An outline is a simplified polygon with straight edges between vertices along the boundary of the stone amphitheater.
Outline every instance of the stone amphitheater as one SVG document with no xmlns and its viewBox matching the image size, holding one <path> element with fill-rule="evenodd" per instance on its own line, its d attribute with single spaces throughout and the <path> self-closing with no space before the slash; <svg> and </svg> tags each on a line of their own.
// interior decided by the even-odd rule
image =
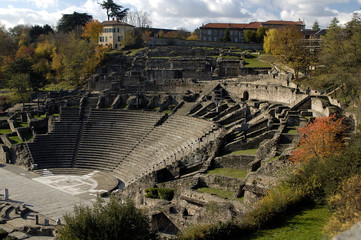
<svg viewBox="0 0 361 240">
<path fill-rule="evenodd" d="M 291 83 L 292 75 L 273 69 L 252 69 L 245 67 L 241 60 L 206 57 L 213 55 L 238 55 L 230 49 L 205 50 L 176 47 L 166 47 L 144 50 L 133 56 L 119 56 L 105 63 L 89 81 L 88 90 L 58 91 L 42 92 L 30 103 L 10 109 L 0 122 L 1 129 L 10 129 L 9 133 L 1 135 L 0 150 L 1 190 L 8 187 L 13 205 L 5 204 L 4 195 L 0 195 L 0 210 L 3 225 L 19 217 L 32 222 L 35 214 L 50 219 L 51 225 L 75 204 L 91 204 L 95 195 L 106 196 L 111 193 L 132 199 L 139 207 L 147 209 L 154 229 L 164 234 L 175 234 L 193 224 L 238 219 L 273 186 L 283 177 L 288 165 L 288 157 L 298 143 L 297 127 L 303 126 L 314 117 L 327 116 L 333 113 L 342 113 L 338 102 L 315 91 L 304 91 Z M 172 200 L 145 198 L 145 190 L 151 187 L 174 189 L 174 196 Z M 218 174 L 209 174 L 209 170 L 221 168 L 238 170 L 247 173 L 244 178 L 226 176 Z M 197 190 L 209 188 L 231 193 L 231 197 L 226 198 Z M 17 217 L 12 211 L 18 209 L 16 203 L 28 204 L 30 215 L 21 214 Z M 21 187 L 12 183 L 15 177 L 22 178 Z M 30 171 L 20 170 L 13 165 L 21 166 Z M 14 142 L 14 137 L 21 139 L 21 143 Z M 159 58 L 167 53 L 170 58 Z M 63 206 L 60 202 L 70 203 Z M 10 173 L 12 177 L 4 178 Z"/>
</svg>

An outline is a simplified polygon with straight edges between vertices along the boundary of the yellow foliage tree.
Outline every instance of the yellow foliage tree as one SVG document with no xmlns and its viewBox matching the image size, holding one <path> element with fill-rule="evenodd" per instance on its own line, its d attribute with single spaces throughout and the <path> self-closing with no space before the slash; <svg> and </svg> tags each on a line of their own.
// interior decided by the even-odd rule
<svg viewBox="0 0 361 240">
<path fill-rule="evenodd" d="M 265 35 L 264 40 L 263 47 L 265 52 L 268 53 L 272 53 L 272 45 L 273 45 L 275 40 L 275 36 L 277 32 L 277 29 L 271 29 L 266 32 L 266 37 Z"/>
<path fill-rule="evenodd" d="M 83 28 L 82 38 L 83 37 L 88 38 L 92 41 L 94 42 L 98 42 L 99 36 L 103 28 L 103 26 L 98 20 L 94 20 L 86 24 Z"/>
</svg>

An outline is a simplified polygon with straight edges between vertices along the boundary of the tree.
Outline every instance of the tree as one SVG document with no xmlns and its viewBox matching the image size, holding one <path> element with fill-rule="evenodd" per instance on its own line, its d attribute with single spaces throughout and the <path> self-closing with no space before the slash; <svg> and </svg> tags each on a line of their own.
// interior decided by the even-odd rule
<svg viewBox="0 0 361 240">
<path fill-rule="evenodd" d="M 75 12 L 72 14 L 63 14 L 62 18 L 59 21 L 57 27 L 58 31 L 65 32 L 69 32 L 75 30 L 79 31 L 80 33 L 81 27 L 85 26 L 86 23 L 90 22 L 93 18 L 92 16 L 87 14 L 88 13 L 81 13 Z"/>
<path fill-rule="evenodd" d="M 18 73 L 11 75 L 11 79 L 9 81 L 8 86 L 11 90 L 11 101 L 14 103 L 18 103 L 20 102 L 24 104 L 28 101 L 31 96 L 32 92 L 31 88 L 30 75 L 28 74 L 21 73 Z"/>
<path fill-rule="evenodd" d="M 150 229 L 149 221 L 146 215 L 135 207 L 133 202 L 129 201 L 122 203 L 121 199 L 111 196 L 109 203 L 105 204 L 100 198 L 94 205 L 93 208 L 86 206 L 76 206 L 72 215 L 68 214 L 64 216 L 65 226 L 59 228 L 59 240 L 70 240 L 74 239 L 85 240 L 102 239 L 106 240 L 119 239 L 133 239 L 131 240 L 157 239 L 157 236 Z"/>
<path fill-rule="evenodd" d="M 275 37 L 277 33 L 277 29 L 271 29 L 266 31 L 266 35 L 264 39 L 263 47 L 265 52 L 268 53 L 272 53 L 274 45 Z"/>
<path fill-rule="evenodd" d="M 142 35 L 142 39 L 144 43 L 147 43 L 151 41 L 151 36 L 152 32 L 148 30 L 144 31 Z"/>
<path fill-rule="evenodd" d="M 267 27 L 260 27 L 257 29 L 256 36 L 256 42 L 258 43 L 262 43 L 264 42 L 264 38 L 268 29 Z"/>
<path fill-rule="evenodd" d="M 106 10 L 108 21 L 110 20 L 110 17 L 114 17 L 120 20 L 121 20 L 126 17 L 128 9 L 128 8 L 122 10 L 123 7 L 113 2 L 115 1 L 111 0 L 104 0 L 100 5 L 102 8 Z"/>
<path fill-rule="evenodd" d="M 48 25 L 47 24 L 43 26 L 36 25 L 31 27 L 28 33 L 29 35 L 30 43 L 34 43 L 37 42 L 40 35 L 45 35 L 51 33 L 53 33 L 53 29 Z"/>
<path fill-rule="evenodd" d="M 230 34 L 230 30 L 231 29 L 227 28 L 224 34 L 224 36 L 223 41 L 226 42 L 230 42 L 231 41 Z"/>
<path fill-rule="evenodd" d="M 103 26 L 98 20 L 94 20 L 86 24 L 83 28 L 82 38 L 83 37 L 85 37 L 91 40 L 91 41 L 98 42 L 99 36 L 103 28 Z"/>
<path fill-rule="evenodd" d="M 252 30 L 245 30 L 244 33 L 244 37 L 246 42 L 249 43 L 254 43 L 258 40 L 257 39 L 256 31 Z"/>
<path fill-rule="evenodd" d="M 271 53 L 279 59 L 283 63 L 289 65 L 293 69 L 295 74 L 295 77 L 297 80 L 301 71 L 307 72 L 308 67 L 311 65 L 314 60 L 314 53 L 305 48 L 303 44 L 303 35 L 297 27 L 293 26 L 288 26 L 280 28 L 276 31 L 272 32 L 273 35 L 267 35 L 265 41 L 267 49 L 270 49 Z M 272 40 L 268 39 L 268 37 L 272 37 Z M 271 46 L 267 46 L 268 43 Z"/>
<path fill-rule="evenodd" d="M 344 145 L 341 136 L 345 132 L 346 128 L 342 122 L 341 118 L 337 119 L 335 115 L 327 117 L 321 117 L 317 118 L 306 126 L 298 129 L 302 138 L 297 149 L 292 153 L 291 160 L 295 163 L 306 163 L 312 159 L 316 159 L 320 161 L 324 161 L 326 157 L 330 156 L 337 153 L 342 149 Z"/>
<path fill-rule="evenodd" d="M 124 37 L 123 37 L 121 41 L 121 45 L 124 46 L 125 49 L 136 48 L 141 47 L 142 43 L 143 42 L 142 37 L 139 31 L 128 31 Z"/>
<path fill-rule="evenodd" d="M 313 24 L 312 29 L 313 31 L 317 31 L 321 29 L 320 28 L 319 24 L 317 20 L 315 20 L 315 22 Z"/>
<path fill-rule="evenodd" d="M 359 81 L 361 73 L 360 63 L 361 61 L 361 15 L 355 14 L 352 20 L 343 27 L 339 26 L 337 18 L 333 19 L 328 29 L 327 33 L 323 39 L 321 51 L 319 55 L 319 63 L 322 67 L 318 69 L 315 82 L 321 87 L 331 90 L 339 89 L 339 97 L 343 98 L 344 102 L 343 103 L 347 106 L 352 101 L 361 101 L 361 86 Z"/>
<path fill-rule="evenodd" d="M 136 12 L 131 12 L 127 13 L 125 22 L 136 27 L 143 28 L 150 28 L 152 24 L 152 22 L 150 18 L 150 15 L 145 11 L 134 11 Z"/>
</svg>

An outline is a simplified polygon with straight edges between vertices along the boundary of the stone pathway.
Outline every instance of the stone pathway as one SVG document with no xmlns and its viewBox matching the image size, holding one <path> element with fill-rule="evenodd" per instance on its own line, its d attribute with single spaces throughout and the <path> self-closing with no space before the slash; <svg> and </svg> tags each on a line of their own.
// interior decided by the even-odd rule
<svg viewBox="0 0 361 240">
<path fill-rule="evenodd" d="M 54 220 L 61 217 L 67 212 L 72 212 L 74 205 L 84 204 L 85 205 L 90 205 L 96 198 L 88 193 L 81 194 L 82 190 L 79 194 L 67 193 L 64 188 L 58 189 L 54 188 L 43 179 L 40 182 L 37 175 L 27 172 L 27 171 L 14 166 L 8 166 L 0 165 L 0 195 L 4 195 L 4 188 L 9 189 L 9 198 L 13 201 L 21 203 L 26 203 L 28 207 Z M 37 181 L 32 180 L 37 176 Z"/>
</svg>

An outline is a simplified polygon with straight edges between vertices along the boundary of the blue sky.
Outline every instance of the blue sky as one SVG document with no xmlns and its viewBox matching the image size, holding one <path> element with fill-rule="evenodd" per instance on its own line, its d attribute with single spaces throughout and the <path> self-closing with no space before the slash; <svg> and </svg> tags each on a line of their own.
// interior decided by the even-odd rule
<svg viewBox="0 0 361 240">
<path fill-rule="evenodd" d="M 300 19 L 304 21 L 309 29 L 316 19 L 322 27 L 327 27 L 333 17 L 337 17 L 341 23 L 345 23 L 351 19 L 354 12 L 360 12 L 361 0 L 113 0 L 118 4 L 128 8 L 132 11 L 145 11 L 149 14 L 152 21 L 152 26 L 159 28 L 169 28 L 173 29 L 184 28 L 192 30 L 204 24 L 211 22 L 244 23 L 252 21 L 281 20 L 296 20 Z M 19 24 L 40 25 L 47 24 L 55 26 L 63 14 L 76 12 L 86 12 L 101 21 L 106 20 L 106 15 L 104 10 L 97 4 L 103 0 L 0 0 L 0 23 L 9 28 Z"/>
</svg>

